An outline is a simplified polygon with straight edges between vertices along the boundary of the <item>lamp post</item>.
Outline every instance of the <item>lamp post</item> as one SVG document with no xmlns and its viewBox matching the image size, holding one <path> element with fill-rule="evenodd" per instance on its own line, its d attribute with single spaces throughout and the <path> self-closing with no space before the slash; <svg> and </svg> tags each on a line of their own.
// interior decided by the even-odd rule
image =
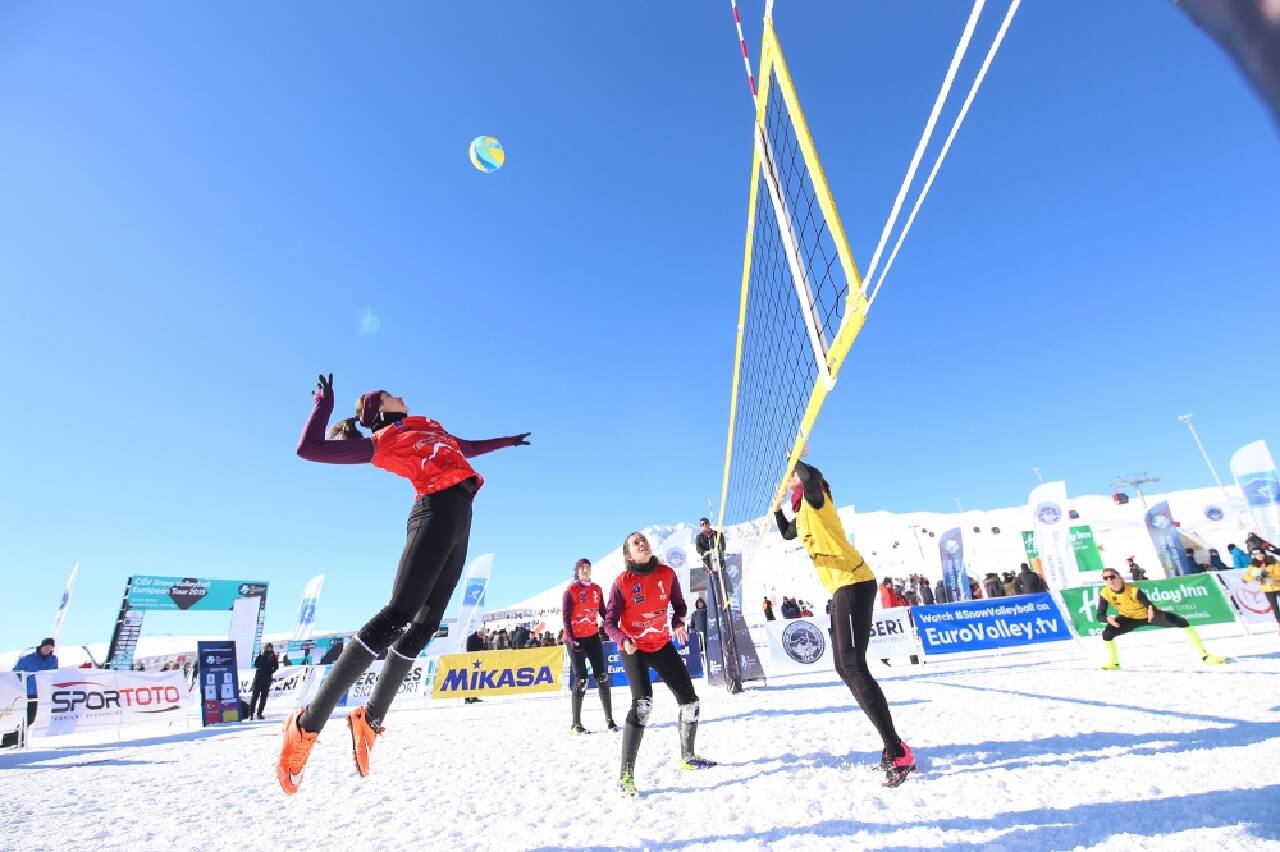
<svg viewBox="0 0 1280 852">
<path fill-rule="evenodd" d="M 1225 504 L 1224 508 L 1227 512 L 1232 510 L 1231 498 L 1226 491 L 1225 487 L 1203 443 L 1193 422 L 1193 415 L 1189 413 L 1177 417 L 1187 426 L 1215 482 L 1221 491 Z M 1246 528 L 1243 518 L 1234 512 L 1241 530 Z"/>
</svg>

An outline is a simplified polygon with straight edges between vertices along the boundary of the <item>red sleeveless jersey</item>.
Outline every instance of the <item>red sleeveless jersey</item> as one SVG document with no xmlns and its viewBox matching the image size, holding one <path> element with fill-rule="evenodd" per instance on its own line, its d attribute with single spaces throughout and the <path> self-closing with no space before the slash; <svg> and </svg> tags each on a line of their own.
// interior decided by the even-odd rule
<svg viewBox="0 0 1280 852">
<path fill-rule="evenodd" d="M 473 476 L 479 488 L 483 481 L 462 453 L 456 439 L 444 430 L 438 422 L 425 417 L 416 416 L 404 418 L 374 433 L 372 439 L 374 446 L 373 465 L 410 480 L 418 497 L 442 491 Z"/>
<path fill-rule="evenodd" d="M 649 574 L 637 574 L 630 571 L 623 571 L 614 582 L 626 603 L 618 620 L 621 632 L 632 640 L 640 651 L 651 652 L 657 651 L 671 640 L 668 615 L 673 587 L 677 581 L 673 569 L 661 563 Z"/>
<path fill-rule="evenodd" d="M 569 616 L 572 634 L 576 638 L 584 638 L 594 635 L 598 632 L 598 617 L 603 607 L 604 597 L 602 588 L 594 583 L 586 587 L 575 581 L 570 586 L 568 592 L 571 598 L 571 609 Z"/>
</svg>

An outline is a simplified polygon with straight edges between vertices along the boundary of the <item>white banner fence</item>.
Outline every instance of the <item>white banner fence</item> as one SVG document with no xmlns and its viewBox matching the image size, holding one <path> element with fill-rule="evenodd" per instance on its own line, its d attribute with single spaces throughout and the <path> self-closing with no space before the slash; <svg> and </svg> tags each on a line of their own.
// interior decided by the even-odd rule
<svg viewBox="0 0 1280 852">
<path fill-rule="evenodd" d="M 785 674 L 818 670 L 835 670 L 829 617 L 823 613 L 812 617 L 767 621 L 765 625 L 772 664 L 767 668 L 770 675 Z M 920 653 L 909 615 L 909 607 L 894 607 L 874 611 L 867 657 L 876 659 L 909 657 Z"/>
<path fill-rule="evenodd" d="M 31 735 L 41 737 L 54 736 L 90 731 L 119 730 L 127 726 L 180 722 L 185 726 L 196 705 L 189 684 L 181 671 L 151 673 L 70 668 L 35 673 L 38 701 L 36 718 L 30 729 Z"/>
</svg>

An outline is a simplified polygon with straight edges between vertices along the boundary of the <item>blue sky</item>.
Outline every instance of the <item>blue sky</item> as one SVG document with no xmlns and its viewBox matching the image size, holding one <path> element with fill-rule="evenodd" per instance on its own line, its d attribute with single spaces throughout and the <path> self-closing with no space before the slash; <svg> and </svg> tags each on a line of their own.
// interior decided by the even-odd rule
<svg viewBox="0 0 1280 852">
<path fill-rule="evenodd" d="M 10 407 L 0 471 L 0 574 L 7 592 L 0 647 L 29 645 L 47 633 L 70 564 L 82 563 L 64 641 L 106 641 L 130 573 L 270 580 L 269 631 L 289 629 L 304 580 L 326 572 L 319 626 L 354 630 L 386 601 L 413 495 L 407 484 L 376 469 L 305 464 L 293 454 L 317 372 L 333 370 L 342 415 L 362 390 L 384 386 L 464 438 L 533 431 L 533 445 L 483 457 L 471 552 L 497 553 L 490 602 L 509 603 L 567 577 L 574 558 L 606 554 L 634 527 L 696 519 L 719 494 L 751 155 L 751 112 L 727 1 L 648 4 L 506 4 L 481 17 L 464 4 L 225 3 L 215 6 L 0 3 L 0 383 Z M 1203 464 L 1177 414 L 1192 412 L 1221 469 L 1235 446 L 1262 437 L 1279 450 L 1275 397 L 1280 135 L 1225 55 L 1165 1 L 1024 5 L 817 427 L 811 450 L 847 504 L 898 511 L 1009 506 L 1026 500 L 1033 464 L 1077 493 L 1104 493 L 1116 474 L 1148 469 L 1172 489 L 1210 484 Z M 865 267 L 969 9 L 964 3 L 783 3 L 774 19 L 857 258 Z M 508 164 L 494 176 L 474 171 L 465 148 L 480 133 L 503 140 Z M 966 88 L 1004 10 L 989 8 L 957 88 Z M 749 44 L 758 59 L 761 3 L 742 3 Z"/>
</svg>

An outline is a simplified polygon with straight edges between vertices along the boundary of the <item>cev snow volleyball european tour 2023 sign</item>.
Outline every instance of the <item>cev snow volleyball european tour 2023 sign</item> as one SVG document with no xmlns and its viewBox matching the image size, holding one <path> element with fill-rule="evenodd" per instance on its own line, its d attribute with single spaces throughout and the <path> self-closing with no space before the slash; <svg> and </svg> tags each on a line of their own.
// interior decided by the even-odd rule
<svg viewBox="0 0 1280 852">
<path fill-rule="evenodd" d="M 472 140 L 469 147 L 469 153 L 471 161 L 475 168 L 485 173 L 492 173 L 501 168 L 505 160 L 505 153 L 502 145 L 498 139 L 492 136 L 479 136 Z"/>
</svg>

